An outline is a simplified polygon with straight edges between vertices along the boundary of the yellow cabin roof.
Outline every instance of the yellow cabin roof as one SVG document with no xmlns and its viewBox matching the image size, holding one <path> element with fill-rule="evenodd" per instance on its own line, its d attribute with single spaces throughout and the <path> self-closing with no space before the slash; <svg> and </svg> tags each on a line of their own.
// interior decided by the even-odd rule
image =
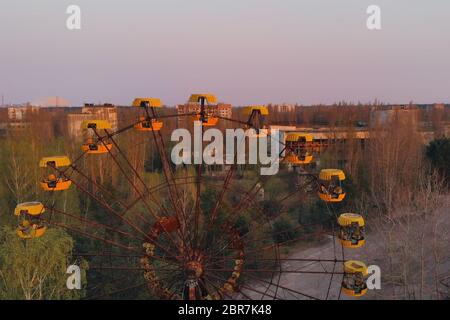
<svg viewBox="0 0 450 320">
<path fill-rule="evenodd" d="M 319 178 L 321 180 L 326 180 L 326 181 L 330 180 L 334 177 L 337 176 L 339 180 L 345 180 L 345 174 L 342 170 L 338 169 L 323 169 L 320 171 Z"/>
<path fill-rule="evenodd" d="M 109 121 L 107 120 L 84 120 L 82 123 L 82 129 L 87 129 L 91 128 L 100 129 L 111 129 L 112 127 Z"/>
<path fill-rule="evenodd" d="M 52 164 L 56 167 L 60 167 L 69 166 L 71 163 L 70 159 L 66 156 L 52 156 L 50 157 L 45 157 L 40 160 L 39 165 L 41 167 L 47 167 L 49 163 L 54 163 Z"/>
<path fill-rule="evenodd" d="M 206 102 L 209 104 L 217 104 L 217 99 L 215 95 L 213 94 L 191 94 L 191 95 L 188 102 L 191 103 L 198 103 L 200 98 L 205 98 Z"/>
<path fill-rule="evenodd" d="M 14 211 L 15 216 L 19 216 L 22 212 L 26 212 L 30 215 L 39 215 L 45 212 L 44 205 L 40 202 L 24 202 L 26 203 L 21 203 L 17 205 Z"/>
<path fill-rule="evenodd" d="M 296 142 L 300 139 L 303 138 L 307 141 L 305 142 L 311 142 L 313 141 L 313 137 L 311 134 L 301 133 L 289 133 L 286 138 L 286 141 L 292 142 Z"/>
<path fill-rule="evenodd" d="M 252 111 L 255 110 L 259 111 L 261 114 L 261 115 L 265 116 L 269 115 L 269 112 L 267 107 L 262 105 L 251 105 L 253 106 L 248 106 L 243 108 L 243 114 L 246 115 L 251 115 Z"/>
<path fill-rule="evenodd" d="M 162 107 L 162 103 L 160 99 L 158 98 L 135 98 L 132 104 L 132 106 L 137 107 L 141 107 L 145 106 L 152 107 Z"/>
<path fill-rule="evenodd" d="M 365 224 L 364 218 L 361 215 L 353 213 L 344 213 L 340 215 L 338 219 L 338 222 L 340 226 L 347 226 L 353 224 L 351 223 L 356 223 L 361 227 L 363 227 Z"/>
<path fill-rule="evenodd" d="M 345 261 L 344 266 L 344 272 L 353 274 L 356 273 L 362 273 L 364 277 L 368 275 L 368 269 L 366 265 L 363 262 L 355 260 L 348 260 L 350 261 Z"/>
</svg>

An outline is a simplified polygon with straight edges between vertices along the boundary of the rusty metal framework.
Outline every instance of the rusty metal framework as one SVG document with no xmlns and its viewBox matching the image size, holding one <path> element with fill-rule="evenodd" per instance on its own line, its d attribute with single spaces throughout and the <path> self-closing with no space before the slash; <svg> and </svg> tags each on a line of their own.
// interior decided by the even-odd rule
<svg viewBox="0 0 450 320">
<path fill-rule="evenodd" d="M 270 183 L 271 178 L 263 176 L 255 178 L 250 187 L 245 188 L 235 183 L 238 165 L 231 165 L 221 180 L 204 174 L 205 165 L 192 165 L 194 172 L 188 168 L 175 168 L 170 161 L 165 141 L 160 130 L 150 130 L 144 133 L 161 158 L 164 181 L 151 185 L 129 157 L 120 140 L 121 135 L 132 130 L 142 121 L 161 121 L 165 119 L 197 116 L 201 122 L 206 115 L 203 103 L 200 112 L 159 116 L 156 108 L 145 106 L 145 118 L 115 131 L 104 129 L 91 128 L 95 142 L 104 146 L 108 152 L 98 161 L 110 161 L 127 184 L 135 198 L 130 200 L 102 184 L 85 169 L 87 153 L 83 152 L 66 168 L 49 166 L 59 176 L 70 180 L 80 194 L 100 208 L 103 216 L 90 211 L 82 216 L 61 208 L 54 198 L 46 204 L 47 216 L 44 220 L 47 224 L 67 229 L 71 233 L 97 243 L 98 250 L 94 252 L 75 252 L 76 256 L 89 261 L 89 271 L 114 272 L 110 283 L 119 283 L 131 273 L 141 274 L 141 281 L 106 294 L 110 298 L 124 291 L 150 289 L 156 297 L 163 299 L 339 299 L 341 295 L 341 283 L 343 275 L 344 248 L 336 243 L 334 227 L 337 217 L 331 205 L 327 204 L 329 214 L 326 220 L 310 225 L 300 224 L 295 227 L 277 232 L 283 234 L 297 232 L 298 236 L 282 241 L 274 241 L 274 222 L 279 216 L 295 206 L 311 193 L 315 193 L 319 186 L 318 177 L 300 168 L 302 180 L 290 193 L 277 200 L 281 207 L 269 214 L 257 199 L 259 192 Z M 289 257 L 285 249 L 301 239 L 325 236 L 330 239 L 330 258 L 324 258 L 319 255 L 304 257 Z M 246 121 L 216 116 L 221 121 L 227 121 L 244 128 L 261 129 L 261 122 L 256 113 L 252 113 Z M 208 191 L 212 194 L 209 208 L 202 202 L 202 194 Z M 313 282 L 320 284 L 311 290 L 312 284 L 301 285 L 305 277 L 314 278 Z M 238 224 L 244 214 L 251 217 L 244 229 Z M 329 228 L 318 228 L 312 233 L 299 232 L 312 227 L 329 224 Z M 87 298 L 100 299 L 106 297 L 104 292 Z"/>
</svg>

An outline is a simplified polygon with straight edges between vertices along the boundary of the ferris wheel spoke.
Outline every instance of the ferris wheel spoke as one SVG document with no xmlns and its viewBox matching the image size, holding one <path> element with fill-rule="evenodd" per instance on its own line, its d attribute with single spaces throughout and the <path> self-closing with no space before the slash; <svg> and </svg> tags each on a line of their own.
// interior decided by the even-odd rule
<svg viewBox="0 0 450 320">
<path fill-rule="evenodd" d="M 179 269 L 178 264 L 177 266 L 176 261 L 172 261 L 168 259 L 165 257 L 157 255 L 152 255 L 152 259 L 158 260 L 160 262 L 165 264 L 166 265 L 162 265 L 155 268 L 157 271 L 160 267 L 163 272 L 166 272 L 173 275 L 173 270 Z M 147 270 L 143 267 L 133 266 L 106 266 L 100 265 L 102 266 L 92 266 L 88 267 L 91 269 L 120 270 Z M 105 257 L 101 255 L 97 255 L 93 257 Z M 139 256 L 142 258 L 144 255 Z M 110 257 L 111 256 L 106 256 L 106 257 Z M 168 263 L 171 262 L 173 263 Z"/>
<path fill-rule="evenodd" d="M 113 295 L 114 295 L 128 291 L 137 289 L 145 286 L 146 284 L 147 286 L 147 281 L 143 282 L 123 288 L 107 293 L 103 294 L 99 296 L 89 298 L 92 300 L 95 300 L 103 297 L 107 297 Z"/>
<path fill-rule="evenodd" d="M 128 254 L 129 255 L 109 252 L 87 253 L 78 253 L 76 252 L 71 255 L 78 257 L 106 257 L 123 258 L 127 259 L 128 258 L 134 258 L 132 259 L 141 258 L 142 256 L 142 254 L 138 255 L 134 255 Z"/>
<path fill-rule="evenodd" d="M 114 270 L 133 271 L 142 271 L 145 269 L 141 267 L 125 266 L 94 266 L 96 265 L 88 267 L 91 270 Z"/>
<path fill-rule="evenodd" d="M 298 191 L 305 188 L 314 183 L 316 183 L 316 180 L 314 176 L 312 176 L 311 180 L 308 181 L 303 184 L 302 185 L 297 187 L 297 190 L 293 192 L 288 194 L 288 195 L 284 197 L 277 201 L 280 203 L 280 204 L 291 198 L 292 196 L 297 195 L 298 195 Z M 283 206 L 282 209 L 280 211 L 284 210 Z"/>
<path fill-rule="evenodd" d="M 274 274 L 273 273 L 271 278 L 270 276 L 270 282 L 272 285 L 273 281 L 274 277 L 276 277 L 278 274 L 277 281 L 277 285 L 275 288 L 275 290 L 274 295 L 277 296 L 278 292 L 279 286 L 278 286 L 281 279 L 282 264 L 277 260 L 277 264 L 279 268 L 278 272 Z M 279 259 L 280 258 L 280 254 L 279 247 L 278 244 L 275 251 L 276 259 Z M 266 291 L 270 289 L 268 288 L 271 288 L 271 286 L 270 284 Z"/>
<path fill-rule="evenodd" d="M 282 273 L 299 274 L 324 274 L 328 275 L 335 274 L 343 274 L 343 272 L 320 271 L 314 270 L 283 270 Z M 244 267 L 243 272 L 248 273 L 258 274 L 263 273 L 263 274 L 268 273 L 275 273 L 280 272 L 279 269 L 261 269 L 263 268 L 255 269 L 245 269 Z M 205 271 L 227 272 L 233 272 L 234 270 L 235 269 L 225 268 L 205 268 Z"/>
<path fill-rule="evenodd" d="M 323 234 L 323 232 L 319 232 L 315 232 L 308 235 L 301 235 L 295 238 L 282 241 L 278 243 L 270 244 L 266 246 L 259 247 L 251 250 L 246 250 L 245 252 L 247 256 L 247 254 L 264 252 L 269 250 L 273 250 L 277 245 L 280 246 L 287 245 L 293 242 L 299 241 L 300 239 L 304 239 L 308 236 L 317 236 Z M 220 252 L 219 253 L 214 255 L 213 257 L 218 256 L 219 256 Z M 244 244 L 248 245 L 248 242 Z M 227 249 L 228 247 L 230 245 L 227 245 Z M 222 253 L 224 249 L 222 249 Z"/>
<path fill-rule="evenodd" d="M 122 150 L 119 146 L 117 142 L 111 137 L 110 140 L 113 144 L 130 169 L 131 169 L 138 180 L 142 185 L 144 187 L 144 191 L 141 194 L 143 195 L 140 197 L 144 202 L 144 203 L 148 208 L 148 204 L 145 202 L 144 197 L 146 193 L 150 195 L 152 203 L 156 204 L 159 208 L 159 209 L 167 214 L 168 214 L 168 212 L 166 208 L 157 201 L 156 200 L 153 194 L 149 192 L 149 188 L 141 176 L 131 163 Z M 152 214 L 152 216 L 156 216 L 156 212 L 155 214 L 151 209 L 149 210 Z M 109 132 L 105 129 L 105 134 L 110 136 Z M 137 189 L 134 184 L 133 185 L 135 189 Z"/>
<path fill-rule="evenodd" d="M 239 238 L 243 240 L 247 238 L 251 235 L 251 232 L 257 232 L 267 224 L 270 228 L 271 224 L 271 221 L 266 219 L 262 219 L 264 223 L 260 224 L 258 228 L 253 228 L 252 230 Z M 301 224 L 296 227 L 291 228 L 293 229 L 298 229 L 322 224 L 329 221 L 329 219 L 310 224 Z M 265 237 L 254 238 L 250 240 L 245 242 L 245 244 L 247 244 L 258 241 L 265 240 L 272 240 L 273 238 L 274 233 L 273 235 Z M 264 217 L 264 212 L 262 212 L 262 209 L 258 208 L 257 207 L 257 211 Z M 313 233 L 313 235 L 326 234 L 328 233 L 325 231 L 320 233 L 318 232 Z M 284 230 L 282 231 L 277 233 L 277 234 L 281 234 L 290 231 L 288 230 Z M 278 213 L 275 217 L 272 218 L 272 220 L 276 219 L 282 213 Z M 231 245 L 230 241 L 224 248 L 224 249 Z"/>
<path fill-rule="evenodd" d="M 135 126 L 147 120 L 143 119 L 145 120 L 139 120 L 133 123 L 122 128 L 117 129 L 117 130 L 110 133 L 110 136 L 115 136 L 135 128 Z M 182 114 L 175 114 L 161 115 L 157 117 L 160 119 L 172 118 L 181 117 L 185 117 L 195 115 L 195 113 L 186 113 Z M 105 136 L 100 136 L 99 141 L 105 140 L 109 137 L 105 135 Z"/>
<path fill-rule="evenodd" d="M 66 228 L 79 233 L 85 236 L 87 236 L 91 235 L 91 239 L 92 238 L 111 244 L 116 245 L 118 244 L 107 239 L 99 238 L 93 238 L 96 237 L 88 233 L 72 227 L 70 226 L 65 225 L 49 221 L 47 221 L 47 223 L 61 226 L 62 227 Z M 149 242 L 166 253 L 170 257 L 176 259 L 176 257 L 171 254 L 170 253 L 169 249 L 159 243 L 153 239 L 149 238 L 146 238 L 145 241 Z M 123 231 L 107 226 L 101 225 L 101 226 L 116 232 L 122 232 L 123 234 Z M 144 239 L 141 239 L 135 236 L 132 236 L 135 238 L 139 240 L 144 241 Z M 98 226 L 101 224 L 97 223 L 95 224 Z M 64 212 L 64 214 L 68 214 L 66 213 Z M 81 218 L 84 219 L 86 218 Z"/>
<path fill-rule="evenodd" d="M 113 285 L 117 283 L 125 281 L 129 278 L 129 274 L 125 276 L 118 278 L 114 278 L 113 276 L 111 282 L 106 283 L 104 282 L 96 285 L 92 287 L 89 286 L 89 282 L 88 282 L 86 290 L 91 293 L 88 297 L 84 297 L 80 300 L 92 300 L 96 297 L 104 294 L 97 294 L 108 285 Z"/>
<path fill-rule="evenodd" d="M 72 181 L 76 187 L 88 195 L 99 203 L 103 207 L 109 212 L 124 222 L 129 226 L 140 234 L 144 235 L 145 239 L 161 249 L 167 253 L 169 253 L 168 249 L 163 247 L 161 244 L 159 244 L 153 240 L 150 236 L 137 226 L 135 225 L 128 219 L 121 214 L 117 212 L 110 205 L 105 202 L 101 200 L 91 192 L 89 191 L 85 188 L 80 185 L 82 184 L 75 182 L 77 181 Z"/>
<path fill-rule="evenodd" d="M 145 199 L 145 198 L 137 186 L 132 182 L 130 178 L 122 167 L 117 159 L 111 152 L 110 148 L 107 147 L 106 142 L 102 140 L 103 145 L 104 145 L 111 157 L 133 189 L 134 189 L 141 199 L 148 212 L 154 217 L 156 221 L 160 221 L 160 217 L 151 208 Z M 109 139 L 118 150 L 120 154 L 122 154 L 121 150 L 118 146 L 114 139 L 111 136 L 110 139 Z M 165 232 L 170 240 L 171 241 L 172 241 L 174 245 L 177 245 L 175 241 L 167 230 L 163 227 Z M 96 134 L 99 139 L 101 137 L 95 128 L 93 128 L 94 133 Z M 106 135 L 108 135 L 109 134 L 107 129 L 104 129 Z"/>
<path fill-rule="evenodd" d="M 197 165 L 197 174 L 195 186 L 196 188 L 195 200 L 194 215 L 194 228 L 193 232 L 194 234 L 194 238 L 193 242 L 196 247 L 191 249 L 196 249 L 196 248 L 199 244 L 199 238 L 198 240 L 199 234 L 199 224 L 200 212 L 201 212 L 200 203 L 201 186 L 202 178 L 202 165 L 200 164 L 201 165 Z"/>
<path fill-rule="evenodd" d="M 126 204 L 119 199 L 110 192 L 103 186 L 95 181 L 91 178 L 85 174 L 75 166 L 73 166 L 73 170 L 78 174 L 88 181 L 90 183 L 95 186 L 99 189 L 114 201 L 120 205 L 124 210 L 121 215 L 125 215 L 128 212 L 132 213 L 130 214 L 135 214 L 140 220 L 149 225 L 152 223 L 149 221 L 139 213 L 137 212 L 131 211 L 132 206 Z M 72 180 L 73 182 L 73 178 L 69 178 Z"/>
<path fill-rule="evenodd" d="M 238 294 L 239 294 L 245 297 L 245 299 L 250 300 L 254 300 L 239 288 L 236 288 Z M 236 299 L 239 300 L 241 299 Z"/>
<path fill-rule="evenodd" d="M 252 274 L 247 274 L 248 277 L 252 279 L 266 284 L 270 286 L 267 287 L 270 288 L 275 296 L 278 296 L 278 289 L 281 289 L 288 292 L 289 294 L 294 295 L 294 294 L 313 300 L 321 300 L 318 298 L 313 296 L 299 291 L 279 284 L 274 284 L 264 279 L 259 278 L 255 276 Z M 280 276 L 283 275 L 281 271 Z"/>
<path fill-rule="evenodd" d="M 239 285 L 240 289 L 239 291 L 242 292 L 242 288 L 252 292 L 254 292 L 262 295 L 262 297 L 266 296 L 274 299 L 275 300 L 284 300 L 282 299 L 277 297 L 266 293 L 257 289 L 251 287 L 247 285 L 241 284 Z M 226 282 L 227 280 L 215 275 L 209 275 L 210 277 L 215 278 L 222 281 Z M 251 300 L 255 300 L 257 299 L 253 299 Z"/>
<path fill-rule="evenodd" d="M 328 288 L 326 294 L 325 300 L 328 300 L 329 295 L 333 281 L 333 280 L 335 273 L 334 274 L 336 267 L 336 261 L 333 265 L 332 273 L 331 274 L 329 283 Z"/>
<path fill-rule="evenodd" d="M 273 233 L 271 233 L 271 235 L 258 238 L 253 238 L 247 241 L 243 242 L 248 245 L 248 244 L 264 240 L 273 240 L 273 237 L 278 235 L 287 234 L 290 232 L 296 232 L 296 231 L 310 227 L 317 226 L 322 226 L 322 224 L 330 220 L 326 220 L 326 221 L 316 223 L 308 224 L 301 224 L 297 226 L 288 229 Z M 317 230 L 312 234 L 316 236 L 325 235 L 330 235 L 330 232 L 326 230 Z M 303 239 L 309 235 L 299 235 L 297 238 L 289 239 L 294 241 Z M 282 242 L 279 243 L 283 243 L 283 240 Z"/>
<path fill-rule="evenodd" d="M 216 255 L 221 253 L 228 248 L 233 243 L 234 239 L 232 238 L 228 240 L 223 237 L 221 237 L 218 241 L 222 243 L 218 245 L 220 246 L 219 247 L 223 248 L 218 251 L 214 252 L 212 252 L 213 248 L 211 246 L 208 251 L 212 255 Z M 221 187 L 226 191 L 233 190 L 231 186 L 229 185 L 219 185 L 219 187 Z M 236 209 L 234 212 L 230 214 L 233 218 L 237 219 L 239 217 L 239 213 Z M 237 188 L 237 192 L 244 193 L 245 195 L 245 191 L 241 191 Z M 211 223 L 207 225 L 210 229 L 212 228 L 212 224 Z M 255 200 L 247 199 L 250 201 L 254 204 L 255 204 Z M 257 185 L 258 181 L 251 187 L 253 188 Z M 241 241 L 248 233 L 245 235 L 240 237 Z M 233 223 L 232 221 L 226 220 L 232 225 Z M 263 216 L 263 221 L 264 219 L 264 214 Z M 267 220 L 266 223 L 268 222 Z"/>
<path fill-rule="evenodd" d="M 108 137 L 113 137 L 121 133 L 123 133 L 134 128 L 136 125 L 142 122 L 143 121 L 139 120 L 129 125 L 112 132 L 108 135 L 108 134 L 103 135 L 105 136 L 100 136 L 98 139 L 99 142 L 101 142 L 108 139 Z"/>
<path fill-rule="evenodd" d="M 46 221 L 48 224 L 63 228 L 80 234 L 89 238 L 103 242 L 114 246 L 120 248 L 134 252 L 139 252 L 138 248 L 128 246 L 112 241 L 108 239 L 102 238 L 70 226 L 64 224 L 51 221 Z"/>
<path fill-rule="evenodd" d="M 264 284 L 264 286 L 266 286 L 264 293 L 264 295 L 262 295 L 261 300 L 263 300 L 265 296 L 269 294 L 276 297 L 279 297 L 279 289 L 283 286 L 278 286 L 272 281 L 274 275 L 272 273 L 272 277 L 268 277 L 272 280 L 268 281 L 260 278 L 259 278 L 251 274 L 245 274 L 247 275 L 245 276 L 254 281 L 257 281 Z"/>
<path fill-rule="evenodd" d="M 73 168 L 77 166 L 75 165 L 84 158 L 83 157 L 87 154 L 87 150 L 83 150 L 72 162 L 70 166 L 67 166 L 67 168 L 63 169 L 62 172 L 65 173 L 69 170 L 72 169 L 73 171 Z M 57 169 L 56 167 L 55 169 Z"/>
<path fill-rule="evenodd" d="M 161 159 L 162 163 L 162 168 L 169 192 L 170 197 L 172 205 L 175 211 L 178 221 L 183 221 L 186 226 L 187 219 L 186 214 L 182 207 L 180 207 L 180 199 L 181 199 L 175 180 L 174 174 L 168 160 L 165 150 L 166 150 L 164 140 L 162 136 L 160 131 L 155 132 L 153 129 L 152 133 L 155 145 Z M 182 223 L 180 230 L 184 244 L 186 244 L 186 233 L 185 228 Z M 153 118 L 157 119 L 156 113 L 153 107 L 151 110 Z M 148 109 L 146 107 L 146 114 L 150 117 Z"/>
<path fill-rule="evenodd" d="M 214 290 L 217 294 L 226 296 L 227 297 L 232 300 L 237 300 L 232 295 L 228 294 L 225 290 L 221 290 L 221 288 L 215 284 L 214 279 L 215 278 L 208 276 L 210 275 L 204 275 L 204 280 L 212 286 Z"/>
<path fill-rule="evenodd" d="M 210 251 L 210 255 L 213 257 L 219 256 L 223 254 L 227 249 L 229 250 L 231 245 L 232 245 L 235 240 L 231 237 L 232 238 L 228 239 L 223 238 L 219 239 L 220 244 L 219 245 L 220 249 L 215 251 Z M 244 239 L 249 237 L 251 233 L 258 233 L 263 227 L 266 223 L 270 228 L 270 221 L 265 217 L 263 213 L 260 213 L 262 218 L 260 219 L 264 221 L 264 223 L 262 224 L 258 224 L 258 227 L 253 226 L 252 230 L 248 231 L 246 234 L 242 235 L 239 236 L 239 239 L 242 243 Z M 239 216 L 237 213 L 233 218 L 235 218 Z M 234 221 L 229 221 L 232 226 L 233 222 Z"/>
<path fill-rule="evenodd" d="M 240 146 L 244 141 L 245 143 L 245 135 L 237 145 L 234 151 L 233 158 L 233 163 L 229 169 L 226 176 L 220 193 L 219 196 L 216 201 L 212 211 L 210 215 L 211 216 L 209 224 L 212 225 L 214 222 L 216 218 L 217 211 L 219 208 L 222 202 L 230 184 L 232 178 L 237 167 L 236 162 L 237 164 L 237 157 L 239 148 L 240 150 Z"/>
<path fill-rule="evenodd" d="M 102 266 L 104 265 L 97 266 L 93 265 L 95 266 L 90 266 L 89 269 L 96 270 L 100 269 L 101 270 L 147 270 L 143 267 L 133 266 L 126 266 L 128 265 L 120 266 Z M 162 270 L 166 272 L 167 272 L 168 275 L 173 275 L 173 270 L 176 270 L 176 268 L 171 268 L 166 265 L 165 266 L 161 266 Z M 154 258 L 159 261 L 163 262 L 167 262 L 166 258 L 155 255 L 151 257 Z"/>
<path fill-rule="evenodd" d="M 324 271 L 327 271 L 323 264 L 324 263 L 333 263 L 337 262 L 341 263 L 346 262 L 342 259 L 334 259 L 312 258 L 284 258 L 280 257 L 272 258 L 262 258 L 255 256 L 250 255 L 251 251 L 246 252 L 245 260 L 247 264 L 257 262 L 262 262 L 267 263 L 271 262 L 280 263 L 292 263 L 307 262 L 309 263 L 296 270 L 301 272 L 301 269 L 309 267 L 315 264 L 320 263 Z M 227 257 L 219 257 L 214 260 L 210 260 L 210 262 L 204 266 L 207 268 L 213 265 L 219 263 L 223 263 L 227 261 L 233 261 L 240 258 L 239 256 L 229 256 Z"/>
<path fill-rule="evenodd" d="M 100 227 L 110 231 L 112 231 L 123 236 L 124 236 L 142 241 L 144 241 L 144 239 L 136 236 L 136 235 L 129 233 L 118 228 L 116 228 L 96 222 L 83 217 L 72 214 L 56 209 L 52 208 L 54 209 L 50 209 L 50 211 L 76 220 L 89 225 L 93 226 L 97 228 Z"/>
<path fill-rule="evenodd" d="M 128 225 L 136 231 L 143 235 L 147 238 L 149 238 L 147 234 L 145 232 L 135 225 L 130 221 L 115 210 L 107 203 L 98 198 L 98 197 L 84 187 L 79 183 L 75 181 L 71 182 L 81 191 L 89 196 L 98 203 L 105 209 L 112 214 L 117 217 Z M 66 178 L 65 174 L 63 174 Z"/>
</svg>

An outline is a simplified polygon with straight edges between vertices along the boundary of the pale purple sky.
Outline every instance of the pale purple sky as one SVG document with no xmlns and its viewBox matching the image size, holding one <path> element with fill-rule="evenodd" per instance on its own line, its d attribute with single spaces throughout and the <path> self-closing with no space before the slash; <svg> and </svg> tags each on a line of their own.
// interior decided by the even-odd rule
<svg viewBox="0 0 450 320">
<path fill-rule="evenodd" d="M 67 99 L 75 106 L 85 102 L 109 102 L 129 105 L 135 96 L 156 96 L 171 105 L 185 101 L 191 92 L 213 92 L 223 101 L 238 105 L 262 103 L 298 103 L 302 104 L 331 103 L 339 101 L 366 102 L 376 99 L 389 103 L 426 102 L 450 102 L 450 0 L 223 0 L 69 0 L 2 0 L 0 4 L 0 94 L 4 94 L 6 104 L 41 100 L 45 97 L 58 95 Z M 66 28 L 66 7 L 71 4 L 79 5 L 82 11 L 82 30 L 72 32 Z M 380 5 L 382 12 L 382 31 L 369 31 L 366 27 L 366 8 L 372 4 Z"/>
</svg>

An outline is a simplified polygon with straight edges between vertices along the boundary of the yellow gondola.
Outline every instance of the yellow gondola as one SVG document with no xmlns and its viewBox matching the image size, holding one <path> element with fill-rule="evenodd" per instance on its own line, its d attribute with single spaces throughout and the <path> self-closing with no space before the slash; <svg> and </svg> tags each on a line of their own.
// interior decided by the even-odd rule
<svg viewBox="0 0 450 320">
<path fill-rule="evenodd" d="M 338 221 L 340 228 L 339 234 L 338 236 L 341 243 L 344 247 L 351 248 L 357 248 L 361 247 L 365 244 L 365 240 L 364 231 L 365 223 L 364 219 L 361 215 L 352 213 L 344 213 L 339 216 Z"/>
<path fill-rule="evenodd" d="M 17 235 L 21 238 L 26 239 L 41 237 L 46 231 L 46 226 L 41 222 L 40 218 L 45 211 L 44 205 L 39 202 L 25 202 L 17 205 L 14 211 L 14 214 L 23 220 L 20 222 L 16 231 Z"/>
<path fill-rule="evenodd" d="M 159 120 L 153 119 L 148 119 L 148 113 L 144 116 L 139 116 L 139 123 L 135 124 L 134 128 L 138 131 L 160 131 L 163 126 L 163 122 Z M 133 107 L 150 108 L 161 108 L 162 104 L 161 100 L 157 98 L 135 98 L 132 104 Z"/>
<path fill-rule="evenodd" d="M 40 183 L 41 188 L 46 191 L 63 191 L 69 189 L 72 183 L 69 178 L 62 177 L 58 177 L 54 174 L 50 172 Z M 66 156 L 55 156 L 51 157 L 45 157 L 40 160 L 39 165 L 42 168 L 56 168 L 65 167 L 71 165 L 70 159 Z"/>
<path fill-rule="evenodd" d="M 341 289 L 343 293 L 349 296 L 355 297 L 359 297 L 365 295 L 368 290 L 366 282 L 368 275 L 368 269 L 366 265 L 362 262 L 354 260 L 349 260 L 344 263 L 344 276 Z"/>
<path fill-rule="evenodd" d="M 311 134 L 297 133 L 289 133 L 286 138 L 286 155 L 283 162 L 293 165 L 299 165 L 308 164 L 312 162 L 313 158 L 312 154 L 308 150 L 313 140 L 313 136 Z"/>
<path fill-rule="evenodd" d="M 113 146 L 112 143 L 94 142 L 93 138 L 89 138 L 86 142 L 87 143 L 83 144 L 81 148 L 83 152 L 87 153 L 88 154 L 103 154 L 107 153 L 111 150 Z"/>
<path fill-rule="evenodd" d="M 112 143 L 103 143 L 102 141 L 94 142 L 94 138 L 88 138 L 85 143 L 81 146 L 82 151 L 88 154 L 103 154 L 107 152 L 112 149 Z M 108 120 L 84 120 L 82 123 L 82 129 L 86 130 L 91 129 L 95 131 L 98 130 L 105 130 L 113 128 L 111 124 Z"/>
<path fill-rule="evenodd" d="M 161 130 L 163 126 L 163 122 L 155 119 L 146 120 L 146 117 L 143 116 L 138 119 L 141 121 L 134 126 L 136 130 L 141 131 L 157 131 Z"/>
<path fill-rule="evenodd" d="M 195 104 L 201 103 L 201 109 L 205 110 L 204 111 L 204 115 L 200 113 L 196 114 L 192 117 L 193 121 L 201 121 L 203 126 L 217 126 L 219 119 L 216 115 L 216 110 L 218 101 L 216 96 L 213 94 L 191 94 L 190 99 L 189 97 L 188 103 Z"/>
<path fill-rule="evenodd" d="M 338 169 L 322 169 L 319 175 L 320 185 L 318 195 L 320 199 L 326 202 L 341 202 L 345 198 L 346 194 L 342 188 L 341 182 L 345 179 L 345 175 L 343 171 Z"/>
</svg>

